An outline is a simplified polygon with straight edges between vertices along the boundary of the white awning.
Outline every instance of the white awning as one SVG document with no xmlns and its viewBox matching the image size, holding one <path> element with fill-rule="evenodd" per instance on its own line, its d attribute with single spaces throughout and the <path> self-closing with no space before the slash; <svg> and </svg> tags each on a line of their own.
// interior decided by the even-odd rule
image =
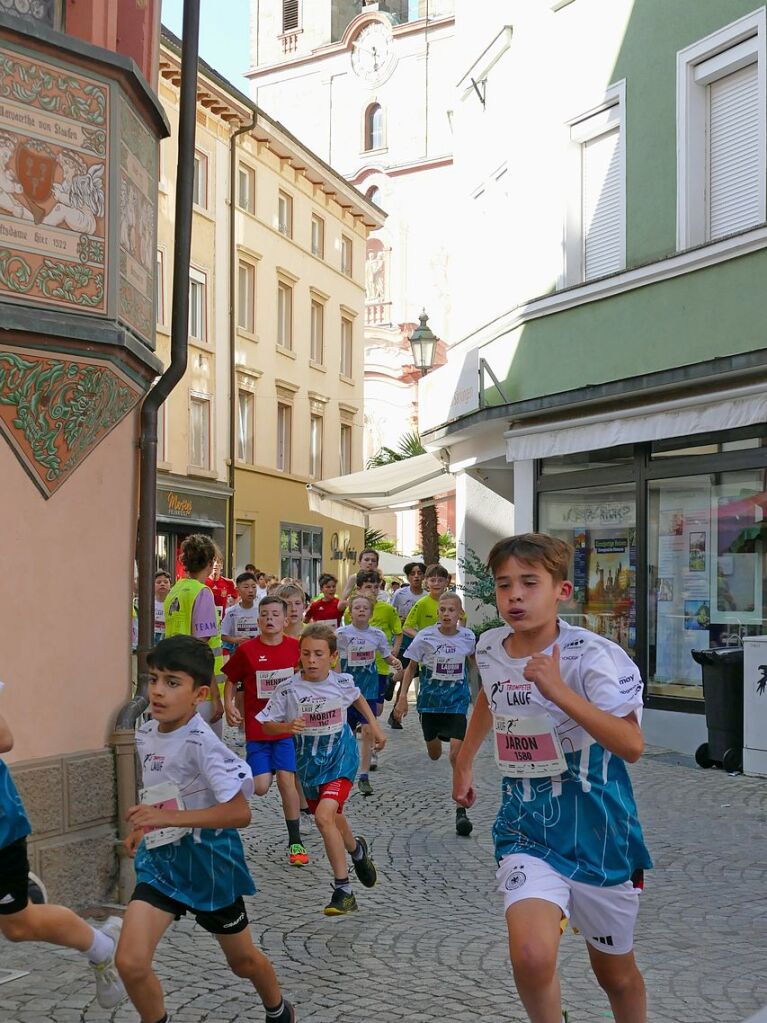
<svg viewBox="0 0 767 1023">
<path fill-rule="evenodd" d="M 455 480 L 440 460 L 431 454 L 427 453 L 386 465 L 343 476 L 320 481 L 307 485 L 310 511 L 353 525 L 365 526 L 369 515 L 379 512 L 399 511 L 418 506 L 419 502 L 454 492 Z"/>
<path fill-rule="evenodd" d="M 419 561 L 423 562 L 423 558 L 419 555 L 414 555 L 406 557 L 389 553 L 385 551 L 379 551 L 379 569 L 386 576 L 402 576 L 404 579 L 404 569 L 406 564 L 415 561 Z M 455 575 L 457 570 L 456 560 L 440 556 L 439 562 L 451 575 Z"/>
</svg>

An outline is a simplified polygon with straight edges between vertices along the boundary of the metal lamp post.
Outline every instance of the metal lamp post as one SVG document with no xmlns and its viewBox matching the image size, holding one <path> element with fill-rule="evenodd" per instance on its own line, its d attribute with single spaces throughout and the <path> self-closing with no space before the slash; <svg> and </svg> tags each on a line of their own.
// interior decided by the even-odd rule
<svg viewBox="0 0 767 1023">
<path fill-rule="evenodd" d="M 429 318 L 424 308 L 419 317 L 420 322 L 409 338 L 413 359 L 414 366 L 419 370 L 422 376 L 426 375 L 433 365 L 436 352 L 437 338 L 427 324 Z"/>
</svg>

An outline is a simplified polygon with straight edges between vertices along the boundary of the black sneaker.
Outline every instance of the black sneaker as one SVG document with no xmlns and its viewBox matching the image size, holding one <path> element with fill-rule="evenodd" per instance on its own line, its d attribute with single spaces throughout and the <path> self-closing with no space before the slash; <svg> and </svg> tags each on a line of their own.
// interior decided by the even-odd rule
<svg viewBox="0 0 767 1023">
<path fill-rule="evenodd" d="M 373 789 L 370 782 L 368 778 L 363 777 L 358 780 L 358 787 L 363 796 L 367 797 L 373 795 Z"/>
<path fill-rule="evenodd" d="M 363 836 L 356 836 L 356 840 L 362 848 L 363 852 L 363 856 L 358 860 L 352 860 L 352 865 L 359 880 L 366 888 L 370 888 L 374 887 L 377 881 L 377 871 L 374 863 L 369 853 L 368 846 L 366 840 Z"/>
<path fill-rule="evenodd" d="M 353 893 L 346 893 L 340 888 L 334 888 L 330 903 L 324 909 L 324 914 L 328 916 L 345 915 L 358 909 L 355 897 Z"/>
<path fill-rule="evenodd" d="M 387 684 L 385 692 L 385 702 L 389 702 L 393 699 L 395 690 L 395 683 L 393 679 L 390 674 L 389 678 L 390 680 Z"/>
<path fill-rule="evenodd" d="M 276 1020 L 268 1016 L 266 1018 L 266 1023 L 295 1023 L 296 1018 L 294 1006 L 284 998 L 283 1001 L 283 1011 L 279 1018 Z"/>
<path fill-rule="evenodd" d="M 465 808 L 458 808 L 456 812 L 456 833 L 462 837 L 467 837 L 473 832 L 473 825 L 466 813 Z"/>
<path fill-rule="evenodd" d="M 401 722 L 395 718 L 393 711 L 389 715 L 387 720 L 390 727 L 395 730 L 402 730 L 403 726 Z"/>
</svg>

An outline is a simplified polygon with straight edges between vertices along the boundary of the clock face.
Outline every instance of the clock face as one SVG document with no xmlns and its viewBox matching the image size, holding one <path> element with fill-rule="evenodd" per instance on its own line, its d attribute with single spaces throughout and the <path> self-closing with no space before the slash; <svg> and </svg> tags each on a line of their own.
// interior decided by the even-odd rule
<svg viewBox="0 0 767 1023">
<path fill-rule="evenodd" d="M 379 78 L 390 60 L 392 50 L 390 33 L 384 24 L 375 22 L 363 28 L 352 45 L 352 66 L 355 73 L 364 80 L 369 81 Z"/>
</svg>

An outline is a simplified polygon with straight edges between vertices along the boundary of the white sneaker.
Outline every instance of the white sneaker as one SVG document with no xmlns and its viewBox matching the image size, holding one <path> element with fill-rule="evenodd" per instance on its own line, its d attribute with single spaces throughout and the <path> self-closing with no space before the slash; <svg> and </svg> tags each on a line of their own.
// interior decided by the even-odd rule
<svg viewBox="0 0 767 1023">
<path fill-rule="evenodd" d="M 101 963 L 89 963 L 95 974 L 97 1000 L 100 1006 L 106 1009 L 114 1008 L 125 998 L 126 992 L 117 972 L 114 958 L 122 926 L 122 920 L 118 917 L 109 917 L 105 924 L 100 930 L 114 941 L 114 949 L 108 959 Z"/>
</svg>

